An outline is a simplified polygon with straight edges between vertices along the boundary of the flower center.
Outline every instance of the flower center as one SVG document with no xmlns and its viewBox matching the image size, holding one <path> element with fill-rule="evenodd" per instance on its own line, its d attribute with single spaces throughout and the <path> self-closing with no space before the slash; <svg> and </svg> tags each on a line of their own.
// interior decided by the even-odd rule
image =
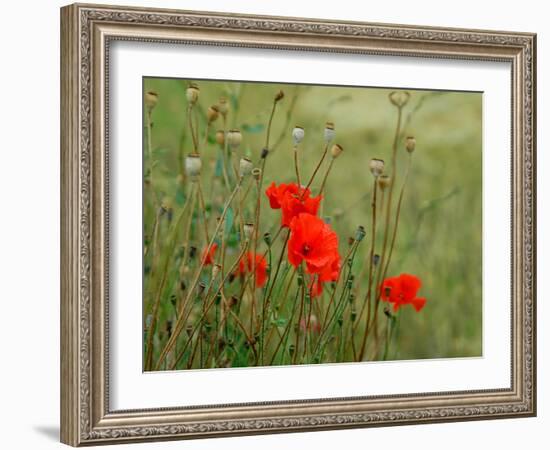
<svg viewBox="0 0 550 450">
<path fill-rule="evenodd" d="M 302 252 L 305 256 L 306 255 L 310 252 L 311 249 L 309 245 L 308 244 L 304 244 L 306 245 L 303 245 Z"/>
</svg>

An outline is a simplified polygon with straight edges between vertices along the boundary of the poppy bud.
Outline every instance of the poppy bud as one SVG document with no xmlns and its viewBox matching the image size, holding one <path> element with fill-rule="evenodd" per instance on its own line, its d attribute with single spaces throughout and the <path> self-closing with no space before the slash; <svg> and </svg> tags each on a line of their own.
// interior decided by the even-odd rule
<svg viewBox="0 0 550 450">
<path fill-rule="evenodd" d="M 184 280 L 181 280 L 180 283 L 180 289 L 183 291 L 187 290 L 186 289 L 186 284 Z"/>
<path fill-rule="evenodd" d="M 191 179 L 195 179 L 200 175 L 202 166 L 200 155 L 196 153 L 191 153 L 186 157 L 185 162 L 185 169 L 187 176 L 191 177 Z"/>
<path fill-rule="evenodd" d="M 338 316 L 337 321 L 338 325 L 341 327 L 343 324 L 343 316 L 339 315 L 341 316 Z"/>
<path fill-rule="evenodd" d="M 215 138 L 217 143 L 221 146 L 223 146 L 225 142 L 225 132 L 222 130 L 217 130 Z"/>
<path fill-rule="evenodd" d="M 252 172 L 252 175 L 256 181 L 260 180 L 261 174 L 262 172 L 260 168 L 253 168 L 251 174 Z"/>
<path fill-rule="evenodd" d="M 384 169 L 384 161 L 379 159 L 371 159 L 369 166 L 371 173 L 376 177 L 380 176 L 383 173 Z"/>
<path fill-rule="evenodd" d="M 390 185 L 391 179 L 388 175 L 380 175 L 378 178 L 378 187 L 383 191 Z"/>
<path fill-rule="evenodd" d="M 343 147 L 337 144 L 334 144 L 331 149 L 331 154 L 332 158 L 336 159 L 343 151 Z"/>
<path fill-rule="evenodd" d="M 227 135 L 227 139 L 229 146 L 235 149 L 236 148 L 241 144 L 242 139 L 242 135 L 239 129 L 233 129 L 228 131 Z"/>
<path fill-rule="evenodd" d="M 278 102 L 284 98 L 284 92 L 281 90 L 279 90 L 276 94 L 274 100 L 276 102 Z"/>
<path fill-rule="evenodd" d="M 410 136 L 406 138 L 406 140 L 405 147 L 408 153 L 410 153 L 414 152 L 416 144 L 416 140 L 414 137 Z"/>
<path fill-rule="evenodd" d="M 295 126 L 292 132 L 292 134 L 293 142 L 295 146 L 301 143 L 304 138 L 305 134 L 305 132 L 303 128 L 298 126 Z"/>
<path fill-rule="evenodd" d="M 154 108 L 158 102 L 158 94 L 153 91 L 149 91 L 145 93 L 144 99 L 145 105 L 148 111 L 151 112 Z"/>
<path fill-rule="evenodd" d="M 355 322 L 357 315 L 357 313 L 355 309 L 352 309 L 350 313 L 350 317 L 352 322 Z"/>
<path fill-rule="evenodd" d="M 334 124 L 331 122 L 326 122 L 324 132 L 324 138 L 326 143 L 330 142 L 334 139 L 335 135 Z"/>
<path fill-rule="evenodd" d="M 289 354 L 292 356 L 294 354 L 295 350 L 295 345 L 293 344 L 292 343 L 289 347 Z"/>
<path fill-rule="evenodd" d="M 384 309 L 384 313 L 390 320 L 392 317 L 392 315 L 389 308 L 387 307 L 385 307 Z"/>
<path fill-rule="evenodd" d="M 269 246 L 270 246 L 272 241 L 271 238 L 271 234 L 269 232 L 265 232 L 263 236 L 264 242 Z"/>
<path fill-rule="evenodd" d="M 261 158 L 264 159 L 268 156 L 269 150 L 267 148 L 263 148 L 261 152 Z"/>
<path fill-rule="evenodd" d="M 219 98 L 217 107 L 220 114 L 225 117 L 227 114 L 229 110 L 229 105 L 227 99 L 227 98 L 222 96 L 222 97 Z"/>
<path fill-rule="evenodd" d="M 171 302 L 172 306 L 175 306 L 176 304 L 177 298 L 175 294 L 172 294 L 170 297 L 170 304 Z"/>
<path fill-rule="evenodd" d="M 252 223 L 245 223 L 243 226 L 244 234 L 246 238 L 246 239 L 250 239 L 254 230 L 254 224 Z"/>
<path fill-rule="evenodd" d="M 365 237 L 366 233 L 365 228 L 361 225 L 357 228 L 355 236 L 355 240 L 359 242 Z"/>
<path fill-rule="evenodd" d="M 197 101 L 199 97 L 200 91 L 199 86 L 194 83 L 190 83 L 186 91 L 186 97 L 188 101 L 191 105 L 194 105 Z"/>
<path fill-rule="evenodd" d="M 189 251 L 189 255 L 191 259 L 194 259 L 195 255 L 196 257 L 197 248 L 194 246 L 190 246 Z"/>
<path fill-rule="evenodd" d="M 373 257 L 373 263 L 375 266 L 379 263 L 380 257 L 380 255 L 378 254 L 374 254 Z"/>
<path fill-rule="evenodd" d="M 242 158 L 240 159 L 239 168 L 239 176 L 242 177 L 249 175 L 252 172 L 253 168 L 253 164 L 251 160 L 247 158 Z"/>
<path fill-rule="evenodd" d="M 219 110 L 217 106 L 215 105 L 213 105 L 209 107 L 207 111 L 207 115 L 208 123 L 211 123 L 215 121 L 219 116 Z"/>
</svg>

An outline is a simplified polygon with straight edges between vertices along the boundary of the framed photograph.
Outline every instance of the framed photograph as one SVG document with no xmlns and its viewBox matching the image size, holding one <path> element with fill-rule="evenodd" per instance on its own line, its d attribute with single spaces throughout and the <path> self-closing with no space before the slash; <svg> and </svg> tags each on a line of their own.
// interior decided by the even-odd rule
<svg viewBox="0 0 550 450">
<path fill-rule="evenodd" d="M 535 282 L 536 240 L 536 124 L 535 120 L 536 36 L 529 33 L 441 28 L 73 4 L 61 9 L 62 168 L 61 441 L 74 446 L 99 444 L 531 416 L 536 414 Z"/>
</svg>

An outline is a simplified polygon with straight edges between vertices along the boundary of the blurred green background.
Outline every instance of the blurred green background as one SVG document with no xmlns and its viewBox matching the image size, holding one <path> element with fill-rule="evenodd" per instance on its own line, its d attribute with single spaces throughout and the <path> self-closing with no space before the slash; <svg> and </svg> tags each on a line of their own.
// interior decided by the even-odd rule
<svg viewBox="0 0 550 450">
<path fill-rule="evenodd" d="M 404 136 L 414 135 L 417 141 L 409 183 L 405 192 L 398 235 L 388 276 L 394 276 L 406 271 L 417 276 L 424 282 L 419 295 L 427 298 L 427 306 L 417 314 L 411 306 L 403 308 L 396 350 L 392 359 L 406 359 L 481 356 L 482 346 L 482 93 L 424 91 L 410 90 L 411 98 L 404 110 Z M 324 150 L 323 133 L 325 121 L 335 122 L 336 140 L 345 150 L 336 161 L 327 182 L 322 216 L 330 217 L 344 250 L 348 236 L 353 235 L 358 225 L 364 225 L 369 236 L 371 225 L 370 198 L 373 180 L 367 165 L 371 158 L 385 159 L 388 168 L 398 111 L 388 100 L 389 90 L 377 88 L 340 87 L 170 79 L 144 78 L 144 92 L 151 90 L 158 92 L 159 101 L 153 113 L 152 137 L 155 161 L 155 182 L 166 202 L 177 202 L 177 179 L 182 170 L 182 158 L 193 149 L 187 133 L 187 103 L 184 93 L 191 80 L 200 86 L 199 110 L 203 112 L 223 95 L 229 99 L 231 110 L 227 127 L 241 128 L 244 142 L 239 151 L 257 163 L 265 138 L 265 127 L 270 114 L 274 95 L 280 89 L 286 93 L 274 117 L 271 139 L 276 148 L 269 157 L 264 180 L 264 188 L 272 181 L 279 182 L 295 181 L 291 136 L 294 124 L 305 128 L 305 138 L 300 149 L 302 177 L 308 179 Z M 277 229 L 279 212 L 270 210 L 265 199 L 261 232 Z M 398 171 L 395 200 L 401 187 L 407 155 L 402 146 L 398 153 Z M 216 144 L 211 142 L 210 171 L 217 155 Z M 212 134 L 222 127 L 220 118 L 212 127 Z M 362 250 L 365 255 L 370 246 L 364 244 Z M 200 124 L 200 136 L 204 134 L 204 124 Z M 312 192 L 322 180 L 319 175 Z"/>
</svg>

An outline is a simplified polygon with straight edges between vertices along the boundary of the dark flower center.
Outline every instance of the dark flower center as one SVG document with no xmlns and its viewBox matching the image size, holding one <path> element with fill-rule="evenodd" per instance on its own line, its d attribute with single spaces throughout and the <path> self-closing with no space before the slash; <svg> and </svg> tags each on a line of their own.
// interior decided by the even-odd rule
<svg viewBox="0 0 550 450">
<path fill-rule="evenodd" d="M 302 252 L 305 256 L 306 255 L 309 253 L 311 249 L 309 245 L 305 244 L 306 245 L 303 245 Z"/>
</svg>

